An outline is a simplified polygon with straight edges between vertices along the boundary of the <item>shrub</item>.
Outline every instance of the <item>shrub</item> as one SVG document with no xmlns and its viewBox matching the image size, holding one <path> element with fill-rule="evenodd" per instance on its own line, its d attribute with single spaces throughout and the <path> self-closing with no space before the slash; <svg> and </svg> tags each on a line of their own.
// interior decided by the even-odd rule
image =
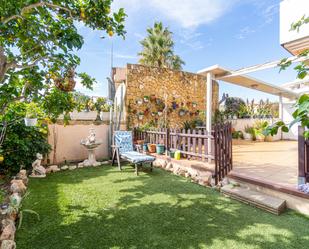
<svg viewBox="0 0 309 249">
<path fill-rule="evenodd" d="M 47 141 L 47 125 L 42 123 L 40 120 L 37 127 L 29 127 L 25 126 L 23 119 L 25 116 L 27 109 L 30 105 L 23 103 L 19 103 L 10 105 L 10 106 L 5 116 L 0 116 L 0 121 L 5 121 L 9 123 L 7 127 L 6 134 L 5 138 L 1 147 L 2 153 L 4 157 L 4 160 L 1 165 L 1 169 L 2 173 L 11 174 L 18 172 L 21 167 L 28 169 L 30 169 L 32 163 L 36 157 L 36 153 L 47 154 L 51 148 Z M 2 130 L 2 125 L 0 127 Z"/>
</svg>

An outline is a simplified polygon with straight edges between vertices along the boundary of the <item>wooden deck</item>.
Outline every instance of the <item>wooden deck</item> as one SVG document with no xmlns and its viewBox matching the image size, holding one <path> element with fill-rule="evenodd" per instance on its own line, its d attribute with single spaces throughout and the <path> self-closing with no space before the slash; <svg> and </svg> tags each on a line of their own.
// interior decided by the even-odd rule
<svg viewBox="0 0 309 249">
<path fill-rule="evenodd" d="M 235 140 L 233 143 L 233 167 L 232 174 L 245 177 L 249 177 L 258 181 L 265 182 L 272 182 L 277 185 L 283 186 L 288 188 L 297 189 L 298 159 L 297 141 L 287 141 L 265 142 L 250 142 L 252 141 Z"/>
</svg>

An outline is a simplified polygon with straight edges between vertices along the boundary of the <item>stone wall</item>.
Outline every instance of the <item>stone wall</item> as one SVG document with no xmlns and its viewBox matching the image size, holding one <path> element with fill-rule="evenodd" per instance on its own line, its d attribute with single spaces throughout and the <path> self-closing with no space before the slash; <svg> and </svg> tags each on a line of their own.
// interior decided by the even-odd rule
<svg viewBox="0 0 309 249">
<path fill-rule="evenodd" d="M 159 125 L 167 122 L 171 128 L 178 128 L 182 127 L 183 122 L 195 119 L 200 116 L 200 112 L 205 111 L 206 105 L 206 78 L 201 75 L 180 71 L 133 64 L 128 64 L 126 75 L 126 98 L 125 102 L 126 112 L 126 121 L 129 128 L 142 125 L 153 120 Z M 217 109 L 218 103 L 218 92 L 219 90 L 217 82 L 213 82 L 213 100 L 212 104 L 213 110 Z M 166 116 L 163 111 L 165 105 Z"/>
</svg>

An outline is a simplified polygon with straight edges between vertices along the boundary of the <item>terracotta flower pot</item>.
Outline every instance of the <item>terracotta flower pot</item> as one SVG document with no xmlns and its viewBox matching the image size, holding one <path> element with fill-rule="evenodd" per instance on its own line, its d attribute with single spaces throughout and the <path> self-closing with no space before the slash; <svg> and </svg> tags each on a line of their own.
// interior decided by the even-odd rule
<svg viewBox="0 0 309 249">
<path fill-rule="evenodd" d="M 148 151 L 151 153 L 155 153 L 156 151 L 156 144 L 148 144 Z"/>
</svg>

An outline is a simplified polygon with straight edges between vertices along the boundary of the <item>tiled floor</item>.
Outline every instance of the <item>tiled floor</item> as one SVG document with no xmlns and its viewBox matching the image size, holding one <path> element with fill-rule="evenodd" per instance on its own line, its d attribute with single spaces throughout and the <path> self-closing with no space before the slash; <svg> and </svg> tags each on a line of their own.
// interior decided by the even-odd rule
<svg viewBox="0 0 309 249">
<path fill-rule="evenodd" d="M 295 188 L 297 185 L 297 172 L 298 168 L 297 153 L 298 153 L 297 146 L 297 141 L 287 141 L 265 142 L 237 141 L 234 141 L 233 146 L 233 172 L 245 176 L 249 176 L 256 179 L 276 183 L 288 187 Z"/>
</svg>

